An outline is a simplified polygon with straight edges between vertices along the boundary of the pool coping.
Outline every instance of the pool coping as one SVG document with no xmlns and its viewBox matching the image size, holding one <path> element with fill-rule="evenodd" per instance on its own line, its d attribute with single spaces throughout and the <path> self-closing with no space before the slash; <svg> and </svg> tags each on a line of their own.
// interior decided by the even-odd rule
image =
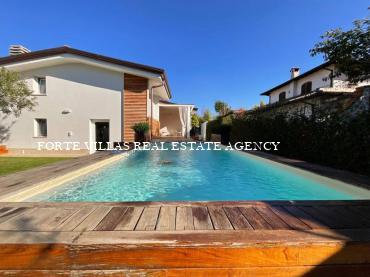
<svg viewBox="0 0 370 277">
<path fill-rule="evenodd" d="M 303 170 L 321 176 L 339 181 L 348 184 L 370 190 L 370 177 L 356 173 L 344 170 L 338 169 L 301 160 L 289 158 L 273 154 L 260 151 L 240 151 L 244 153 L 253 155 L 260 158 L 266 159 L 271 161 Z"/>
<path fill-rule="evenodd" d="M 131 150 L 120 153 L 115 153 L 111 155 L 108 154 L 103 160 L 98 161 L 91 164 L 87 164 L 77 169 L 64 174 L 53 176 L 52 173 L 50 177 L 40 182 L 36 182 L 24 188 L 19 189 L 5 194 L 0 197 L 0 202 L 22 202 L 32 197 L 62 185 L 67 182 L 87 174 L 111 164 L 120 160 L 128 156 L 133 151 Z M 13 174 L 16 175 L 17 173 Z M 22 172 L 19 173 L 22 174 Z"/>
</svg>

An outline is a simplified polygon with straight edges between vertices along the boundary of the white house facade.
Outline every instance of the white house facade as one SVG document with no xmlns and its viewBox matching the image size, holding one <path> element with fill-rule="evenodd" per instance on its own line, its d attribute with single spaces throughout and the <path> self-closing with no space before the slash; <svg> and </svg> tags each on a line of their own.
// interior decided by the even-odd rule
<svg viewBox="0 0 370 277">
<path fill-rule="evenodd" d="M 331 90 L 331 91 L 347 89 L 348 90 L 354 90 L 356 86 L 348 86 L 347 77 L 343 74 L 338 74 L 334 64 L 326 62 L 300 75 L 299 68 L 292 68 L 290 72 L 292 77 L 289 80 L 266 91 L 260 94 L 269 97 L 269 104 L 280 102 L 296 97 L 302 96 L 321 89 Z M 367 82 L 362 83 L 367 85 Z"/>
<path fill-rule="evenodd" d="M 260 94 L 269 97 L 269 103 L 247 112 L 250 114 L 264 113 L 265 115 L 270 114 L 273 116 L 277 114 L 284 114 L 288 116 L 302 115 L 308 117 L 324 111 L 328 113 L 348 109 L 363 95 L 363 88 L 370 84 L 368 80 L 355 84 L 350 84 L 346 75 L 339 73 L 335 65 L 330 62 L 326 62 L 300 75 L 299 67 L 290 69 L 291 78 L 285 82 L 278 85 Z"/>
<path fill-rule="evenodd" d="M 151 128 L 151 134 L 159 135 L 160 123 L 160 101 L 167 101 L 172 97 L 164 70 L 111 58 L 67 47 L 60 47 L 0 58 L 0 67 L 19 72 L 24 80 L 29 84 L 37 103 L 33 111 L 23 110 L 19 119 L 12 116 L 0 115 L 0 145 L 5 145 L 11 152 L 32 153 L 39 146 L 38 142 L 62 142 L 63 151 L 67 146 L 66 142 L 78 142 L 81 148 L 81 153 L 87 153 L 90 143 L 101 140 L 112 142 L 133 141 L 134 137 L 132 126 L 139 122 L 148 122 Z M 177 129 L 189 128 L 190 116 Z M 187 136 L 189 133 L 177 132 L 177 136 Z M 194 105 L 182 105 L 186 109 L 191 110 Z M 181 113 L 178 109 L 175 115 L 179 117 Z"/>
</svg>

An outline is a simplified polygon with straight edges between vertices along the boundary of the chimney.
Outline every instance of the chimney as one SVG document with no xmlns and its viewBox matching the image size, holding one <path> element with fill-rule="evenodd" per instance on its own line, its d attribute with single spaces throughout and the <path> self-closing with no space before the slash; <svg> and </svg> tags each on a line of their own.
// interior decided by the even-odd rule
<svg viewBox="0 0 370 277">
<path fill-rule="evenodd" d="M 25 47 L 21 45 L 10 45 L 9 50 L 9 55 L 16 55 L 23 54 L 31 52 L 30 50 Z"/>
<path fill-rule="evenodd" d="M 299 76 L 300 72 L 300 68 L 296 67 L 292 67 L 290 71 L 291 73 L 291 79 L 295 78 L 295 77 Z"/>
</svg>

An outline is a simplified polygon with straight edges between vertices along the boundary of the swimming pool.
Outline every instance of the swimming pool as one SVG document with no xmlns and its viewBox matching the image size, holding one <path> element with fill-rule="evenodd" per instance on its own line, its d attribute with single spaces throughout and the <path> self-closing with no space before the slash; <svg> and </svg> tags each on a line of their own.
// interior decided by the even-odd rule
<svg viewBox="0 0 370 277">
<path fill-rule="evenodd" d="M 30 201 L 171 201 L 193 201 L 234 200 L 305 200 L 370 199 L 370 191 L 364 189 L 339 182 L 304 171 L 256 157 L 253 155 L 236 151 L 222 151 L 136 151 L 124 159 L 102 168 L 93 173 L 80 177 L 61 186 L 31 198 Z"/>
</svg>

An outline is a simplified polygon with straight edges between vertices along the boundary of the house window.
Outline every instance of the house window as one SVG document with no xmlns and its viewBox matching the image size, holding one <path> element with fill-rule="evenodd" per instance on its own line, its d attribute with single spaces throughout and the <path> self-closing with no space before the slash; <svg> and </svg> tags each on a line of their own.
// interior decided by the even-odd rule
<svg viewBox="0 0 370 277">
<path fill-rule="evenodd" d="M 281 92 L 279 95 L 279 102 L 281 102 L 285 100 L 286 98 L 286 92 L 284 91 L 285 92 Z"/>
<path fill-rule="evenodd" d="M 304 95 L 310 93 L 312 90 L 312 82 L 310 81 L 308 82 L 304 82 L 306 83 L 302 84 L 301 89 L 301 94 Z"/>
<path fill-rule="evenodd" d="M 37 94 L 46 95 L 46 78 L 44 77 L 37 77 L 36 79 L 38 87 L 38 91 Z"/>
<path fill-rule="evenodd" d="M 47 135 L 47 120 L 45 119 L 35 119 L 34 124 L 34 136 L 37 137 L 46 137 Z"/>
</svg>

